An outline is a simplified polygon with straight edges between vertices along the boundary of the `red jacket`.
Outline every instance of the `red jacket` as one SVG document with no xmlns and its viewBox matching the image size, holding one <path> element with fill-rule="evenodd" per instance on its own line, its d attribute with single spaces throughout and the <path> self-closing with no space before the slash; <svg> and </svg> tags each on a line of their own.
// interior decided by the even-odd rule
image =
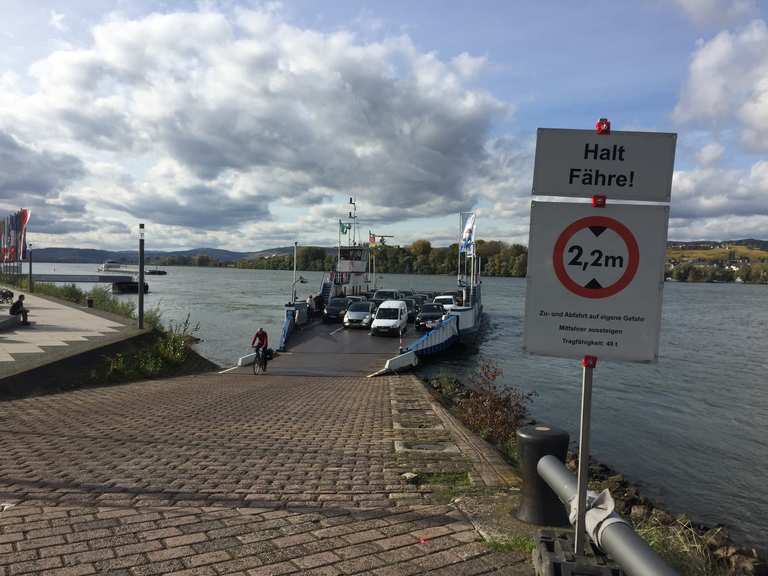
<svg viewBox="0 0 768 576">
<path fill-rule="evenodd" d="M 260 331 L 255 334 L 252 340 L 251 346 L 254 346 L 258 340 L 259 347 L 266 349 L 268 346 L 268 337 L 266 331 Z"/>
</svg>

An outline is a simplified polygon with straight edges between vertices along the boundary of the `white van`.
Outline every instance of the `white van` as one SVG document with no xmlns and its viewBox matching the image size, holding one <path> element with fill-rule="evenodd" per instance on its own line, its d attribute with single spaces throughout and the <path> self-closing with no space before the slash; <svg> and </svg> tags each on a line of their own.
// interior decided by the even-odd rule
<svg viewBox="0 0 768 576">
<path fill-rule="evenodd" d="M 445 311 L 448 312 L 457 306 L 457 302 L 453 295 L 441 295 L 434 298 L 433 303 L 442 305 Z"/>
<path fill-rule="evenodd" d="M 397 300 L 386 300 L 379 306 L 374 319 L 371 325 L 371 331 L 372 335 L 385 334 L 403 335 L 406 331 L 408 322 L 408 310 L 405 302 Z"/>
</svg>

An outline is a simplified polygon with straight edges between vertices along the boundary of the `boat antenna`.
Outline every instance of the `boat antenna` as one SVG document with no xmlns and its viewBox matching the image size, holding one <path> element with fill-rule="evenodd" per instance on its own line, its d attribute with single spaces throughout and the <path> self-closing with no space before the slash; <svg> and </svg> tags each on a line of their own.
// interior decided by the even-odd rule
<svg viewBox="0 0 768 576">
<path fill-rule="evenodd" d="M 357 245 L 359 242 L 357 221 L 356 210 L 356 203 L 355 199 L 351 196 L 348 203 L 352 206 L 352 210 L 349 213 L 349 217 L 352 222 L 352 233 L 350 239 L 352 245 Z"/>
</svg>

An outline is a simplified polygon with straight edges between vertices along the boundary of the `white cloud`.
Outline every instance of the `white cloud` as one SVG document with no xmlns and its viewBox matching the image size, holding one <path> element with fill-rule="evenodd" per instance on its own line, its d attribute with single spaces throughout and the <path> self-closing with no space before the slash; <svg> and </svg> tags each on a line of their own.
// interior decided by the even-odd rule
<svg viewBox="0 0 768 576">
<path fill-rule="evenodd" d="M 768 150 L 768 26 L 764 20 L 755 20 L 739 32 L 723 31 L 708 42 L 703 42 L 693 55 L 685 85 L 673 114 L 674 119 L 682 125 L 703 125 L 719 131 L 734 128 L 738 130 L 743 144 L 755 150 Z"/>
<path fill-rule="evenodd" d="M 753 15 L 757 12 L 757 0 L 673 0 L 680 7 L 693 22 L 700 26 L 707 25 L 714 25 L 723 27 Z"/>
<path fill-rule="evenodd" d="M 675 172 L 673 180 L 673 192 L 672 217 L 694 220 L 698 218 L 713 218 L 726 216 L 745 217 L 756 215 L 768 217 L 768 161 L 759 161 L 748 170 L 707 167 Z"/>
<path fill-rule="evenodd" d="M 703 166 L 709 166 L 720 161 L 723 156 L 725 149 L 723 145 L 718 142 L 711 142 L 702 147 L 696 155 L 696 159 L 699 164 Z"/>
<path fill-rule="evenodd" d="M 53 52 L 30 68 L 34 89 L 26 92 L 10 76 L 2 81 L 6 89 L 0 97 L 0 127 L 42 147 L 75 155 L 83 160 L 90 174 L 76 192 L 94 214 L 119 214 L 183 228 L 229 229 L 234 236 L 251 220 L 280 220 L 280 203 L 307 207 L 307 214 L 328 220 L 334 196 L 356 195 L 374 217 L 391 222 L 420 216 L 441 215 L 472 207 L 482 195 L 495 196 L 504 184 L 492 174 L 495 151 L 485 145 L 491 126 L 510 109 L 491 95 L 467 86 L 467 79 L 481 69 L 486 60 L 463 53 L 449 61 L 419 50 L 404 35 L 366 43 L 347 31 L 323 33 L 291 26 L 272 11 L 240 11 L 231 16 L 212 11 L 156 14 L 132 21 L 116 16 L 94 28 L 91 45 Z M 111 166 L 106 173 L 95 166 Z M 96 195 L 98 189 L 113 193 Z"/>
<path fill-rule="evenodd" d="M 54 10 L 51 10 L 49 17 L 49 26 L 60 32 L 64 32 L 68 30 L 68 28 L 64 21 L 65 17 L 64 13 L 58 13 Z"/>
</svg>

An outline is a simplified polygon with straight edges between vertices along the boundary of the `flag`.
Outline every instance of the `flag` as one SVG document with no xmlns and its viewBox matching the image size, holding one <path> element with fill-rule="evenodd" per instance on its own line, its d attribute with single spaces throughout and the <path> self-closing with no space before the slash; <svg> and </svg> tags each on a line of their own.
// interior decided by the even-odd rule
<svg viewBox="0 0 768 576">
<path fill-rule="evenodd" d="M 349 229 L 351 228 L 351 224 L 348 224 L 344 223 L 340 220 L 339 219 L 340 233 L 342 234 L 346 234 Z"/>
<path fill-rule="evenodd" d="M 30 217 L 30 209 L 21 209 L 20 215 L 21 221 L 20 248 L 21 252 L 20 259 L 26 259 L 28 256 L 28 251 L 26 239 L 26 231 L 27 227 Z"/>
<path fill-rule="evenodd" d="M 471 249 L 471 246 L 474 241 L 475 225 L 475 215 L 473 212 L 466 220 L 460 244 L 460 252 L 466 252 Z"/>
<path fill-rule="evenodd" d="M 373 248 L 376 246 L 376 236 L 369 231 L 369 245 L 372 249 Z"/>
</svg>

